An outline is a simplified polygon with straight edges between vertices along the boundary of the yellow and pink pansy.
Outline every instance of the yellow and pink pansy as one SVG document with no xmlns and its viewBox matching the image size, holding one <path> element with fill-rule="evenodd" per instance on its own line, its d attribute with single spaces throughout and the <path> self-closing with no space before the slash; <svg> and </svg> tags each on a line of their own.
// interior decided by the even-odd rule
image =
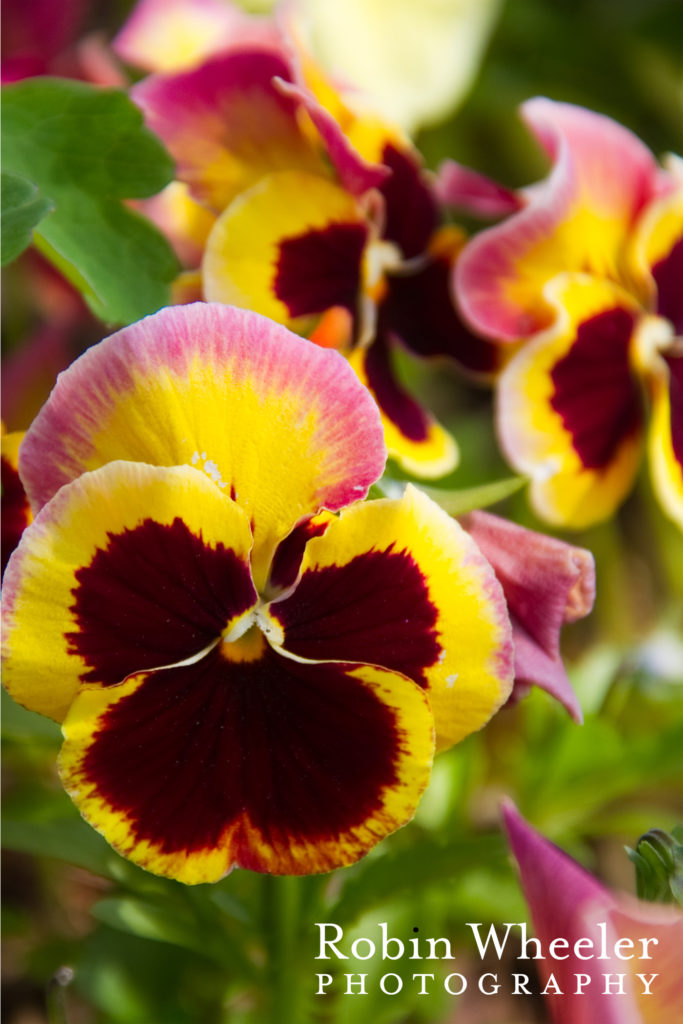
<svg viewBox="0 0 683 1024">
<path fill-rule="evenodd" d="M 634 134 L 602 115 L 550 100 L 534 99 L 521 108 L 526 121 L 554 164 L 547 179 L 519 193 L 520 209 L 471 240 L 457 262 L 454 281 L 461 312 L 476 331 L 515 352 L 498 378 L 498 429 L 503 448 L 513 466 L 531 477 L 531 498 L 538 513 L 552 523 L 581 528 L 609 517 L 631 488 L 640 460 L 649 416 L 652 471 L 655 487 L 668 514 L 683 526 L 683 447 L 681 395 L 683 312 L 683 183 L 673 170 L 664 170 Z M 450 194 L 451 201 L 494 203 L 502 213 L 510 197 L 465 176 L 451 165 L 441 180 L 441 195 Z"/>
<path fill-rule="evenodd" d="M 411 487 L 401 499 L 359 503 L 383 468 L 386 455 L 377 408 L 345 360 L 254 314 L 207 302 L 163 310 L 92 347 L 65 372 L 22 443 L 19 469 L 37 515 L 8 563 L 3 593 L 5 685 L 20 704 L 61 721 L 65 737 L 59 767 L 63 783 L 82 813 L 120 852 L 148 869 L 190 883 L 216 880 L 236 865 L 267 872 L 297 874 L 324 871 L 352 862 L 411 817 L 429 778 L 434 746 L 445 747 L 483 725 L 510 694 L 514 670 L 510 623 L 500 583 L 472 537 L 433 502 Z"/>
<path fill-rule="evenodd" d="M 189 188 L 179 220 L 193 230 L 199 219 L 186 204 L 201 203 L 216 221 L 206 227 L 200 268 L 184 277 L 175 297 L 201 297 L 254 309 L 317 341 L 321 332 L 330 338 L 326 318 L 346 314 L 346 328 L 333 336 L 381 407 L 390 454 L 414 475 L 438 477 L 454 468 L 458 452 L 452 437 L 400 386 L 393 368 L 393 351 L 399 343 L 421 357 L 450 357 L 475 373 L 490 374 L 499 364 L 497 347 L 473 337 L 457 315 L 450 293 L 450 272 L 465 239 L 459 230 L 441 226 L 438 203 L 415 150 L 399 131 L 370 116 L 357 114 L 334 92 L 307 58 L 294 59 L 288 50 L 245 45 L 182 73 L 150 76 L 134 87 L 131 94 L 144 111 L 148 125 L 161 136 L 177 162 L 179 179 Z M 177 240 L 179 219 L 168 226 Z"/>
</svg>

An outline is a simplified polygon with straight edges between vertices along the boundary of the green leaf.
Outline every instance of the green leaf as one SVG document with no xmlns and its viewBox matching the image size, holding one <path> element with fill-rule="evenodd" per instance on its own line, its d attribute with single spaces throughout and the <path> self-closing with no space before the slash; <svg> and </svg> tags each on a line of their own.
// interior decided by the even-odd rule
<svg viewBox="0 0 683 1024">
<path fill-rule="evenodd" d="M 1 176 L 2 204 L 1 236 L 2 256 L 0 265 L 4 266 L 16 258 L 31 242 L 33 229 L 54 207 L 52 202 L 41 195 L 37 187 L 30 181 L 17 175 L 3 172 Z"/>
<path fill-rule="evenodd" d="M 420 485 L 421 489 L 427 494 L 452 516 L 459 516 L 497 503 L 517 492 L 527 483 L 527 478 L 520 476 L 516 476 L 461 490 L 446 490 Z"/>
<path fill-rule="evenodd" d="M 3 820 L 2 837 L 3 848 L 39 856 L 51 857 L 71 863 L 104 877 L 112 877 L 111 865 L 119 858 L 101 836 L 79 818 L 62 818 L 42 822 Z"/>
<path fill-rule="evenodd" d="M 154 195 L 172 179 L 174 165 L 159 140 L 144 127 L 141 113 L 121 90 L 98 89 L 80 82 L 38 77 L 3 88 L 2 149 L 5 170 L 35 183 L 41 196 L 53 202 L 55 208 L 34 230 L 35 243 L 82 292 L 95 313 L 109 323 L 128 323 L 158 309 L 169 301 L 169 283 L 177 272 L 177 262 L 167 242 L 151 223 L 122 204 L 122 200 Z"/>
</svg>

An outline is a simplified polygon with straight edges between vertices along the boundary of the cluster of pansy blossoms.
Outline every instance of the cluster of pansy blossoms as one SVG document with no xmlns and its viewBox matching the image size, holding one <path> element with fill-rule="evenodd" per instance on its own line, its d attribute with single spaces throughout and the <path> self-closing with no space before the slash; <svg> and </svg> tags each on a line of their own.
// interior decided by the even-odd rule
<svg viewBox="0 0 683 1024">
<path fill-rule="evenodd" d="M 386 452 L 378 408 L 345 360 L 259 315 L 214 303 L 174 306 L 127 327 L 90 349 L 65 371 L 22 442 L 18 469 L 35 515 L 10 560 L 3 581 L 4 684 L 19 703 L 63 723 L 60 779 L 83 815 L 121 853 L 150 870 L 190 883 L 218 880 L 235 865 L 277 875 L 322 872 L 350 863 L 411 818 L 429 778 L 433 755 L 484 725 L 517 686 L 544 685 L 572 708 L 558 650 L 559 626 L 590 611 L 594 584 L 591 555 L 480 512 L 461 525 L 412 485 L 397 499 L 362 500 L 385 466 Z"/>
<path fill-rule="evenodd" d="M 176 161 L 178 181 L 144 208 L 173 241 L 187 269 L 175 286 L 176 301 L 220 301 L 259 311 L 321 345 L 342 350 L 373 395 L 381 411 L 389 453 L 414 477 L 440 477 L 454 469 L 459 454 L 453 437 L 404 389 L 393 364 L 397 345 L 423 357 L 449 357 L 474 374 L 490 373 L 498 363 L 497 347 L 473 336 L 460 319 L 451 294 L 450 275 L 466 237 L 462 230 L 445 222 L 432 179 L 424 170 L 419 152 L 399 128 L 380 118 L 351 91 L 334 88 L 282 20 L 245 19 L 224 6 L 182 0 L 175 4 L 178 33 L 196 28 L 196 49 L 182 46 L 166 22 L 164 47 L 156 33 L 166 16 L 156 2 L 141 3 L 112 45 L 121 57 L 152 72 L 133 87 L 130 95 L 143 111 L 147 125 L 161 138 Z"/>
<path fill-rule="evenodd" d="M 509 353 L 496 382 L 498 435 L 510 464 L 531 478 L 531 500 L 540 517 L 560 526 L 583 528 L 610 517 L 632 487 L 646 446 L 654 490 L 665 513 L 683 528 L 683 175 L 679 158 L 670 157 L 662 167 L 641 140 L 613 120 L 583 108 L 536 98 L 523 104 L 522 117 L 553 163 L 549 177 L 515 195 L 450 162 L 442 168 L 439 189 L 442 199 L 458 204 L 474 203 L 508 214 L 502 222 L 479 233 L 465 248 L 454 272 L 454 287 L 462 314 L 474 330 Z"/>
</svg>

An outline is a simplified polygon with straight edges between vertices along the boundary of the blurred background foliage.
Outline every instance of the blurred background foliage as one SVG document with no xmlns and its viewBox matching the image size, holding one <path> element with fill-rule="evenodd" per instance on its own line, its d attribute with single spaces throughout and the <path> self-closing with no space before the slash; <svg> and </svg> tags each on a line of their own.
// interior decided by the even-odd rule
<svg viewBox="0 0 683 1024">
<path fill-rule="evenodd" d="M 473 950 L 464 922 L 522 921 L 528 916 L 499 827 L 499 798 L 509 793 L 528 820 L 613 887 L 635 892 L 633 869 L 623 848 L 654 827 L 669 831 L 683 816 L 683 540 L 654 505 L 646 485 L 639 487 L 612 521 L 572 539 L 595 552 L 598 572 L 598 602 L 591 618 L 564 631 L 566 660 L 587 719 L 580 728 L 542 691 L 500 713 L 486 729 L 440 757 L 415 820 L 351 868 L 320 878 L 263 878 L 239 870 L 217 885 L 187 887 L 149 875 L 118 857 L 81 819 L 59 785 L 54 764 L 61 737 L 57 726 L 14 705 L 3 693 L 4 795 L 4 1009 L 6 1024 L 297 1024 L 389 1024 L 452 1021 L 477 1024 L 526 1024 L 548 1020 L 540 998 L 449 997 L 441 987 L 425 998 L 412 985 L 392 999 L 378 992 L 372 972 L 385 973 L 381 960 L 367 961 L 368 997 L 315 997 L 315 921 L 336 921 L 352 934 L 370 935 L 382 920 L 396 936 L 451 936 L 463 974 Z M 634 130 L 658 153 L 683 149 L 683 6 L 679 0 L 507 0 L 473 87 L 451 119 L 422 131 L 417 141 L 430 168 L 449 155 L 516 187 L 542 175 L 544 163 L 515 115 L 518 102 L 539 93 L 608 113 Z M 467 386 L 449 369 L 420 366 L 405 357 L 403 368 L 460 442 L 462 465 L 442 486 L 471 487 L 510 475 L 495 445 L 489 392 Z M 7 349 L 17 348 L 35 301 L 17 264 L 9 268 L 5 322 Z M 129 5 L 118 2 L 93 8 L 92 22 L 110 35 L 123 22 Z M 517 492 L 495 510 L 538 529 L 522 492 Z M 70 356 L 104 332 L 97 323 L 84 330 L 81 322 Z"/>
</svg>

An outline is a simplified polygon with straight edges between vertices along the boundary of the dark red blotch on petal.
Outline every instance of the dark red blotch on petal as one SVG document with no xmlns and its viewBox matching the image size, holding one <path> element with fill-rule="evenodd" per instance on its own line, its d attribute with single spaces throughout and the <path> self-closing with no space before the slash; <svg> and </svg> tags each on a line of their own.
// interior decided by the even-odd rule
<svg viewBox="0 0 683 1024">
<path fill-rule="evenodd" d="M 385 200 L 385 228 L 382 237 L 397 244 L 404 258 L 409 259 L 421 254 L 426 248 L 438 221 L 438 212 L 435 199 L 416 158 L 388 143 L 383 150 L 382 163 L 393 171 L 379 189 Z"/>
<path fill-rule="evenodd" d="M 450 284 L 453 261 L 448 258 L 435 257 L 414 274 L 389 278 L 389 290 L 383 304 L 383 317 L 389 328 L 415 353 L 422 356 L 447 356 L 457 360 L 464 369 L 477 374 L 491 374 L 498 368 L 499 360 L 499 347 L 471 333 L 458 315 L 451 297 Z"/>
<path fill-rule="evenodd" d="M 672 449 L 677 462 L 683 467 L 683 356 L 664 355 L 664 359 L 668 366 L 670 375 L 669 380 L 669 390 L 671 425 Z"/>
<path fill-rule="evenodd" d="M 85 757 L 82 770 L 108 804 L 128 814 L 138 838 L 160 845 L 163 852 L 216 848 L 224 829 L 245 813 L 268 842 L 279 845 L 289 839 L 314 841 L 333 837 L 377 811 L 383 788 L 396 784 L 395 757 L 398 743 L 394 713 L 339 665 L 305 665 L 285 659 L 266 647 L 262 659 L 232 664 L 215 650 L 194 665 L 152 673 L 135 692 L 112 706 Z M 253 867 L 247 841 L 238 858 L 243 867 Z"/>
<path fill-rule="evenodd" d="M 334 306 L 342 306 L 355 315 L 361 280 L 361 260 L 367 237 L 367 230 L 364 225 L 355 223 L 332 223 L 322 229 L 315 229 L 296 237 L 284 239 L 280 244 L 274 287 L 276 297 L 286 305 L 292 317 L 321 313 Z"/>
<path fill-rule="evenodd" d="M 67 635 L 70 651 L 83 657 L 89 668 L 81 677 L 84 681 L 116 685 L 129 674 L 176 662 L 199 652 L 219 636 L 231 618 L 247 610 L 257 598 L 248 568 L 233 550 L 220 544 L 211 548 L 178 517 L 169 526 L 149 519 L 130 530 L 108 536 L 107 548 L 97 550 L 90 564 L 77 571 L 73 608 L 80 629 Z"/>
<path fill-rule="evenodd" d="M 629 363 L 629 348 L 636 315 L 622 308 L 616 308 L 598 314 L 579 325 L 575 341 L 566 356 L 556 364 L 551 374 L 554 392 L 550 402 L 553 408 L 562 418 L 565 429 L 572 435 L 572 443 L 584 466 L 589 469 L 604 469 L 612 462 L 621 443 L 638 430 L 641 422 L 641 396 Z"/>
<path fill-rule="evenodd" d="M 391 347 L 384 330 L 384 317 L 380 312 L 380 323 L 375 341 L 366 352 L 364 366 L 368 385 L 380 409 L 385 416 L 397 425 L 404 437 L 418 443 L 427 440 L 429 425 L 426 414 L 415 400 L 400 386 L 393 369 L 391 361 Z"/>
<path fill-rule="evenodd" d="M 8 560 L 19 542 L 23 531 L 30 521 L 31 516 L 29 503 L 17 470 L 6 457 L 0 459 L 2 495 L 1 512 L 1 542 L 2 546 L 1 555 L 1 570 L 3 574 Z"/>
<path fill-rule="evenodd" d="M 409 552 L 394 550 L 393 545 L 384 551 L 371 550 L 357 556 L 346 564 L 306 570 L 292 595 L 271 606 L 271 614 L 279 620 L 285 631 L 284 648 L 300 657 L 367 663 L 401 672 L 421 685 L 425 684 L 425 670 L 436 662 L 441 650 L 437 637 L 437 611 L 431 601 L 424 576 Z"/>
<path fill-rule="evenodd" d="M 652 274 L 657 286 L 657 314 L 672 321 L 676 334 L 683 334 L 683 237 L 673 247 L 669 254 L 652 268 Z"/>
</svg>

